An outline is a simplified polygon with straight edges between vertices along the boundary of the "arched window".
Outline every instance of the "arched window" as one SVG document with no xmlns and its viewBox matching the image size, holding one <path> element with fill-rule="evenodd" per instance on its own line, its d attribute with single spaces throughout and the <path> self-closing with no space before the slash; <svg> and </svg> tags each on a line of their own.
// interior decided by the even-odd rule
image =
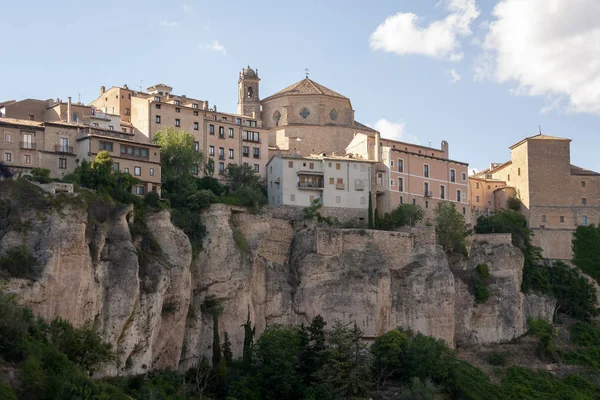
<svg viewBox="0 0 600 400">
<path fill-rule="evenodd" d="M 252 87 L 248 87 L 247 96 L 248 98 L 252 98 L 253 96 L 253 89 Z"/>
</svg>

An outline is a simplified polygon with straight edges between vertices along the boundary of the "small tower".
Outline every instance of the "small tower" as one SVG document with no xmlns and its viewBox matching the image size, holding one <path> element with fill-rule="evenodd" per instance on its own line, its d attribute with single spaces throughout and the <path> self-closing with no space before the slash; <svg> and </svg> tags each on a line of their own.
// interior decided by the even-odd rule
<svg viewBox="0 0 600 400">
<path fill-rule="evenodd" d="M 259 78 L 258 75 L 258 70 L 255 71 L 249 67 L 243 69 L 239 76 L 238 85 L 238 94 L 237 113 L 243 115 L 255 118 L 260 118 Z"/>
</svg>

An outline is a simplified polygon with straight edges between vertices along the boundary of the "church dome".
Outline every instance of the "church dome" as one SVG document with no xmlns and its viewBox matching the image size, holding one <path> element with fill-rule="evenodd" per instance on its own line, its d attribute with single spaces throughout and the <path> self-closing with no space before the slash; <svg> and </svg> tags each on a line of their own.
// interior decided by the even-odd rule
<svg viewBox="0 0 600 400">
<path fill-rule="evenodd" d="M 257 78 L 257 74 L 254 70 L 249 67 L 251 66 L 247 66 L 247 67 L 243 69 L 242 73 L 244 77 L 249 78 Z"/>
</svg>

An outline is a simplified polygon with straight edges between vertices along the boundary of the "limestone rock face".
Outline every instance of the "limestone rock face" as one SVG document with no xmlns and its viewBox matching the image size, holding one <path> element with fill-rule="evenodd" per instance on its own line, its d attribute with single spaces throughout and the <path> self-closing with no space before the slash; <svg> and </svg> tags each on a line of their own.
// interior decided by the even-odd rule
<svg viewBox="0 0 600 400">
<path fill-rule="evenodd" d="M 34 210 L 21 216 L 29 229 L 9 229 L 0 233 L 0 255 L 13 246 L 24 244 L 36 255 L 43 267 L 42 277 L 35 282 L 14 279 L 9 282 L 9 290 L 20 295 L 23 303 L 48 320 L 58 317 L 66 318 L 75 325 L 94 324 L 117 351 L 117 360 L 102 371 L 105 376 L 136 374 L 155 369 L 170 368 L 184 370 L 196 364 L 199 357 L 212 355 L 213 310 L 207 307 L 207 299 L 216 301 L 220 308 L 219 331 L 229 333 L 234 356 L 241 356 L 243 341 L 242 324 L 249 318 L 256 327 L 257 337 L 270 324 L 307 324 L 320 313 L 329 324 L 336 320 L 357 324 L 369 339 L 400 326 L 441 338 L 453 347 L 508 340 L 524 333 L 527 318 L 550 318 L 554 309 L 553 300 L 533 295 L 524 296 L 520 291 L 523 256 L 505 237 L 477 237 L 471 244 L 469 258 L 449 263 L 447 256 L 435 243 L 435 233 L 431 227 L 395 232 L 321 227 L 311 221 L 291 221 L 273 218 L 267 214 L 255 215 L 226 205 L 214 205 L 202 212 L 207 233 L 201 250 L 193 257 L 190 243 L 184 233 L 172 225 L 168 211 L 150 214 L 146 222 L 146 233 L 132 228 L 133 208 L 114 207 L 101 218 L 74 203 L 40 217 Z M 465 277 L 482 262 L 489 266 L 489 298 L 484 304 L 476 304 Z"/>
</svg>

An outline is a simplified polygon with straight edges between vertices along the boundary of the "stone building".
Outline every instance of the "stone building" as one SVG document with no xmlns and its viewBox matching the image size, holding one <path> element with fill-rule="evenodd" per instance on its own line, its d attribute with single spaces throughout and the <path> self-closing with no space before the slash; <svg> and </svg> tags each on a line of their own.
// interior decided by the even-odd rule
<svg viewBox="0 0 600 400">
<path fill-rule="evenodd" d="M 368 218 L 368 199 L 371 192 L 372 161 L 336 156 L 318 155 L 304 156 L 277 154 L 267 163 L 268 175 L 268 205 L 296 207 L 309 207 L 313 201 L 318 199 L 323 206 L 323 214 L 336 217 L 344 221 L 355 219 L 366 223 Z"/>
<path fill-rule="evenodd" d="M 164 84 L 158 84 L 148 88 L 146 92 L 132 91 L 126 87 L 113 87 L 107 90 L 102 86 L 100 96 L 90 104 L 109 112 L 121 112 L 121 120 L 131 127 L 136 139 L 141 141 L 142 136 L 149 142 L 159 130 L 167 126 L 171 126 L 189 133 L 194 137 L 196 149 L 204 154 L 208 163 L 213 166 L 215 175 L 219 178 L 223 176 L 228 165 L 234 164 L 251 166 L 264 180 L 266 176 L 265 166 L 268 159 L 268 148 L 267 131 L 263 129 L 259 118 L 227 113 L 218 112 L 216 106 L 209 108 L 208 101 L 191 98 L 186 96 L 173 94 L 171 87 Z M 240 89 L 244 85 L 240 81 Z"/>
<path fill-rule="evenodd" d="M 570 139 L 539 134 L 524 139 L 510 147 L 512 159 L 502 164 L 491 163 L 490 167 L 469 177 L 470 201 L 474 213 L 490 213 L 507 207 L 506 202 L 511 196 L 516 196 L 522 203 L 522 212 L 534 234 L 534 244 L 542 248 L 545 257 L 551 259 L 568 260 L 572 259 L 571 243 L 573 232 L 578 225 L 600 224 L 600 173 L 572 165 L 570 161 Z"/>
<path fill-rule="evenodd" d="M 247 115 L 256 115 L 259 110 L 262 120 L 262 126 L 268 130 L 270 151 L 272 156 L 275 152 L 305 155 L 322 153 L 344 155 L 346 147 L 357 132 L 374 137 L 378 132 L 356 121 L 350 99 L 308 78 L 308 77 L 261 100 L 258 97 L 260 80 L 257 73 L 248 67 L 240 75 L 240 87 L 238 105 L 238 112 L 243 112 Z"/>
<path fill-rule="evenodd" d="M 377 210 L 381 213 L 389 212 L 403 204 L 412 204 L 419 205 L 425 212 L 425 222 L 431 222 L 434 218 L 434 209 L 439 201 L 449 201 L 455 203 L 458 210 L 470 221 L 470 214 L 468 204 L 468 164 L 463 162 L 450 159 L 448 143 L 443 141 L 440 149 L 401 142 L 364 134 L 356 134 L 351 142 L 347 145 L 346 153 L 364 159 L 376 161 L 374 174 L 376 199 Z"/>
</svg>

